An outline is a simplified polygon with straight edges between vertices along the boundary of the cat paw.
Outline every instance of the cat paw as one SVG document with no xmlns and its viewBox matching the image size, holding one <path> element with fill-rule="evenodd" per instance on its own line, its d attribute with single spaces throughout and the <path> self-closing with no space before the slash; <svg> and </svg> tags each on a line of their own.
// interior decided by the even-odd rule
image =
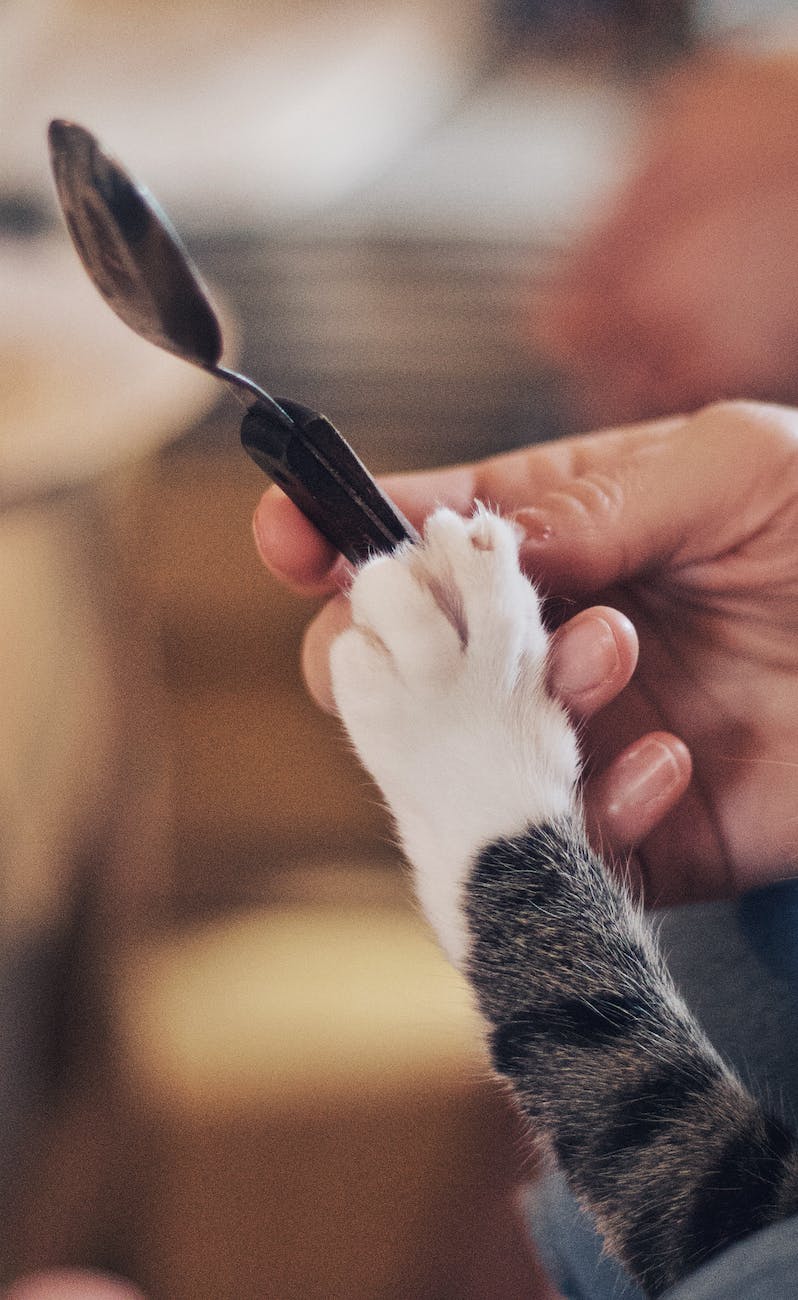
<svg viewBox="0 0 798 1300">
<path fill-rule="evenodd" d="M 519 569 L 517 536 L 512 524 L 481 508 L 468 520 L 442 508 L 428 519 L 422 542 L 370 561 L 356 574 L 351 591 L 352 626 L 335 640 L 330 658 L 336 705 L 362 761 L 378 783 L 393 814 L 405 853 L 414 867 L 419 898 L 449 954 L 459 963 L 465 955 L 465 937 L 459 909 L 462 887 L 476 854 L 490 842 L 565 816 L 572 809 L 579 762 L 574 737 L 561 706 L 549 695 L 546 682 L 547 639 L 535 590 Z"/>
</svg>

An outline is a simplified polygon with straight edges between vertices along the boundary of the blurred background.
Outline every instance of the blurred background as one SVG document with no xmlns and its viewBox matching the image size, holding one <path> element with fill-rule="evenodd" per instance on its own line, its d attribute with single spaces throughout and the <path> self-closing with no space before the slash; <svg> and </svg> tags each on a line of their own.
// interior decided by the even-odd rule
<svg viewBox="0 0 798 1300">
<path fill-rule="evenodd" d="M 249 523 L 265 481 L 238 446 L 239 411 L 214 382 L 135 338 L 108 310 L 86 280 L 54 209 L 44 142 L 50 116 L 85 123 L 163 202 L 223 308 L 228 359 L 269 389 L 325 411 L 374 470 L 430 466 L 509 448 L 573 428 L 573 383 L 534 342 L 536 305 L 553 267 L 628 175 L 652 81 L 720 27 L 746 22 L 746 6 L 610 0 L 371 0 L 261 1 L 4 0 L 0 15 L 0 745 L 0 1281 L 52 1266 L 89 1266 L 123 1273 L 155 1300 L 408 1297 L 505 1300 L 550 1296 L 516 1213 L 518 1187 L 536 1167 L 500 1089 L 490 1081 L 467 996 L 419 921 L 377 799 L 337 731 L 304 697 L 297 666 L 300 636 L 313 604 L 288 594 L 260 569 Z"/>
</svg>

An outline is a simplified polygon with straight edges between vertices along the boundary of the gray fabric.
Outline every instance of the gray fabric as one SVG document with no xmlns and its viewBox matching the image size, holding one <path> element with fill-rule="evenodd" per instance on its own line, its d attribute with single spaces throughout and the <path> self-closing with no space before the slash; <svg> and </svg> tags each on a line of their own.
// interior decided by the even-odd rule
<svg viewBox="0 0 798 1300">
<path fill-rule="evenodd" d="M 663 1300 L 736 1300 L 794 1300 L 798 1294 L 798 1218 L 792 1218 L 742 1241 L 667 1292 Z"/>
<path fill-rule="evenodd" d="M 657 916 L 661 941 L 674 979 L 713 1043 L 751 1088 L 794 1125 L 798 1114 L 798 881 L 790 881 L 748 895 L 740 901 L 697 905 L 675 909 Z M 643 1295 L 614 1262 L 603 1255 L 601 1240 L 570 1195 L 559 1172 L 554 1171 L 529 1190 L 527 1201 L 529 1226 L 545 1266 L 567 1300 L 638 1300 Z M 754 1300 L 778 1300 L 798 1297 L 798 1218 L 750 1237 L 724 1253 L 668 1293 L 667 1300 L 717 1300 L 731 1296 Z"/>
<path fill-rule="evenodd" d="M 798 1114 L 798 884 L 793 881 L 747 895 L 738 903 L 717 903 L 678 908 L 660 916 L 660 938 L 673 978 L 715 1047 L 739 1073 L 746 1084 L 772 1107 L 782 1111 L 787 1122 L 793 1124 Z"/>
<path fill-rule="evenodd" d="M 544 1264 L 566 1300 L 644 1300 L 643 1294 L 616 1263 L 602 1253 L 600 1240 L 593 1230 L 588 1217 L 580 1211 L 568 1192 L 560 1175 L 553 1174 L 529 1192 L 529 1209 L 536 1242 Z M 794 1300 L 798 1293 L 798 1218 L 793 1218 L 751 1236 L 723 1253 L 666 1293 L 662 1300 L 769 1300 Z"/>
<path fill-rule="evenodd" d="M 566 1300 L 643 1300 L 643 1295 L 616 1262 L 602 1253 L 602 1240 L 595 1231 L 588 1215 L 581 1211 L 568 1190 L 560 1171 L 553 1171 L 528 1189 L 526 1200 L 528 1223 L 540 1258 L 549 1275 Z"/>
</svg>

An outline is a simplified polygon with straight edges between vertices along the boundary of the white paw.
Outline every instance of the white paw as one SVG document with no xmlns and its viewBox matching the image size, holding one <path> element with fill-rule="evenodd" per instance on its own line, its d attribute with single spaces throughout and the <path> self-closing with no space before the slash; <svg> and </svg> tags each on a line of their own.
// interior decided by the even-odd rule
<svg viewBox="0 0 798 1300">
<path fill-rule="evenodd" d="M 414 866 L 419 899 L 451 958 L 460 965 L 466 955 L 466 935 L 460 911 L 462 888 L 476 853 L 489 842 L 567 814 L 572 807 L 578 768 L 577 746 L 562 708 L 549 696 L 546 685 L 547 638 L 541 623 L 537 595 L 518 567 L 517 538 L 511 524 L 481 509 L 469 521 L 443 508 L 428 520 L 423 541 L 367 563 L 355 577 L 351 594 L 353 624 L 333 644 L 331 659 L 334 695 L 341 716 L 361 759 L 380 786 L 395 819 L 406 855 Z"/>
</svg>

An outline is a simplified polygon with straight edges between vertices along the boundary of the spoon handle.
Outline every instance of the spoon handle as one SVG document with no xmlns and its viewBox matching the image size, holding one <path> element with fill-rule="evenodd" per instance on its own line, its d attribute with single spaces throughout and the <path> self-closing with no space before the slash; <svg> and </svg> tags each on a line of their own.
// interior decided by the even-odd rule
<svg viewBox="0 0 798 1300">
<path fill-rule="evenodd" d="M 257 400 L 249 409 L 241 425 L 241 443 L 253 459 L 278 485 L 333 545 L 353 563 L 360 563 L 373 554 L 389 552 L 405 541 L 417 541 L 418 534 L 383 492 L 349 445 L 325 417 L 292 401 L 278 399 L 279 406 L 290 418 L 292 427 L 277 419 L 269 407 Z"/>
</svg>

